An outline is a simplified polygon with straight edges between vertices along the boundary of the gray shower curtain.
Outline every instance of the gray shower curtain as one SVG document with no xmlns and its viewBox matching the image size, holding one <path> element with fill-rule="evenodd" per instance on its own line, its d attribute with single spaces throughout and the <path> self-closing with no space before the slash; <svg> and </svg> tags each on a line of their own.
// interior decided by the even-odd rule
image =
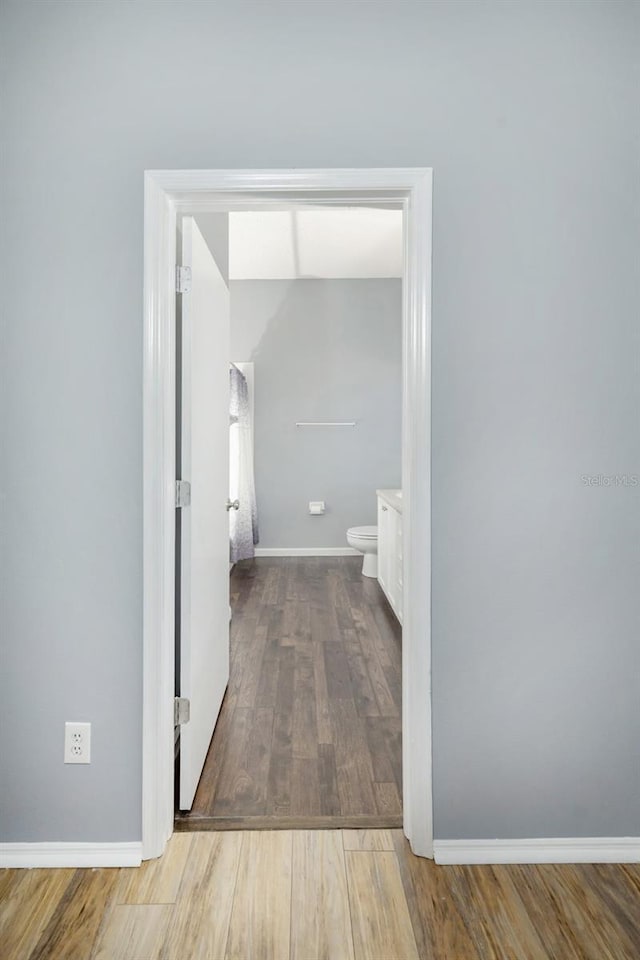
<svg viewBox="0 0 640 960">
<path fill-rule="evenodd" d="M 230 368 L 230 450 L 231 456 L 230 499 L 239 499 L 240 509 L 230 511 L 230 560 L 233 562 L 254 557 L 255 553 L 254 547 L 259 542 L 253 459 L 253 441 L 247 380 L 245 375 L 233 364 Z"/>
</svg>

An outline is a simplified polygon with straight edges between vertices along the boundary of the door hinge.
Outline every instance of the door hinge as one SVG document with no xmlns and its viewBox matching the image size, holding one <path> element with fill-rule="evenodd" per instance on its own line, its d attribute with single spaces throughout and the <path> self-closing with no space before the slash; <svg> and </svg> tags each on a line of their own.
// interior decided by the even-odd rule
<svg viewBox="0 0 640 960">
<path fill-rule="evenodd" d="M 189 481 L 183 480 L 177 480 L 175 484 L 175 504 L 176 508 L 181 508 L 189 506 L 191 502 L 191 486 Z"/>
<path fill-rule="evenodd" d="M 190 718 L 190 699 L 179 697 L 174 697 L 174 726 L 183 725 L 189 722 Z"/>
<path fill-rule="evenodd" d="M 191 267 L 187 266 L 178 266 L 176 268 L 176 292 L 182 294 L 190 292 L 191 288 L 192 274 Z"/>
</svg>

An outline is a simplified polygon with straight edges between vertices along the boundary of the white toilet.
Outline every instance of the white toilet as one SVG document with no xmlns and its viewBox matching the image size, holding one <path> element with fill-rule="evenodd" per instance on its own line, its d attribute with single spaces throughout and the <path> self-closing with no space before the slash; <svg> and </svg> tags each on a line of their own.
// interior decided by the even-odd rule
<svg viewBox="0 0 640 960">
<path fill-rule="evenodd" d="M 368 577 L 377 578 L 378 561 L 377 563 L 378 527 L 373 525 L 371 526 L 361 526 L 353 527 L 347 530 L 347 542 L 351 547 L 364 554 L 362 572 L 363 575 Z"/>
</svg>

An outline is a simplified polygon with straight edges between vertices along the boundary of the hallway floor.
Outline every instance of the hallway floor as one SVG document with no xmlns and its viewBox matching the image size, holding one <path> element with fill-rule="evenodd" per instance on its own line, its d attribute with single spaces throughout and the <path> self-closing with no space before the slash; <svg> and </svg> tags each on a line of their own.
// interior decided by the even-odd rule
<svg viewBox="0 0 640 960">
<path fill-rule="evenodd" d="M 264 558 L 238 563 L 231 574 L 232 609 L 230 681 L 191 813 L 176 817 L 176 829 L 354 827 L 392 827 L 401 826 L 401 629 L 376 581 L 362 576 L 360 557 Z"/>
<path fill-rule="evenodd" d="M 265 831 L 174 834 L 163 857 L 129 869 L 28 869 L 0 871 L 0 938 L 3 960 L 358 960 L 619 960 L 636 960 L 640 953 L 640 865 L 436 866 L 431 861 L 414 857 L 400 831 L 322 831 Z"/>
</svg>

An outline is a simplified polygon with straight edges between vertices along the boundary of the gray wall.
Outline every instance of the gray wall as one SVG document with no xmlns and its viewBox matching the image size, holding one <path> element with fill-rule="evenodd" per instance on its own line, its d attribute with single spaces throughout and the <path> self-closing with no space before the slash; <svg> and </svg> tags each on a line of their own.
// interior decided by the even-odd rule
<svg viewBox="0 0 640 960">
<path fill-rule="evenodd" d="M 399 279 L 301 279 L 230 281 L 232 355 L 235 359 L 255 361 L 255 469 L 261 547 L 346 547 L 346 529 L 352 525 L 377 523 L 375 488 L 401 485 L 402 326 L 402 291 Z M 357 420 L 355 428 L 295 428 L 296 420 Z M 311 517 L 308 512 L 309 500 L 325 500 L 327 513 L 322 517 Z"/>
<path fill-rule="evenodd" d="M 194 218 L 225 281 L 229 283 L 229 213 L 199 213 Z"/>
<path fill-rule="evenodd" d="M 637 77 L 640 8 L 636 3 L 363 2 L 272 3 L 6 3 L 2 5 L 3 166 L 2 175 L 3 457 L 1 831 L 5 840 L 124 840 L 140 838 L 142 606 L 142 292 L 143 169 L 155 168 L 433 165 L 434 169 L 433 416 L 433 663 L 436 834 L 439 838 L 640 834 L 639 573 L 640 514 L 637 488 L 584 486 L 582 474 L 639 471 L 638 270 L 639 215 Z M 63 720 L 92 720 L 94 737 L 91 766 L 63 766 Z"/>
</svg>

